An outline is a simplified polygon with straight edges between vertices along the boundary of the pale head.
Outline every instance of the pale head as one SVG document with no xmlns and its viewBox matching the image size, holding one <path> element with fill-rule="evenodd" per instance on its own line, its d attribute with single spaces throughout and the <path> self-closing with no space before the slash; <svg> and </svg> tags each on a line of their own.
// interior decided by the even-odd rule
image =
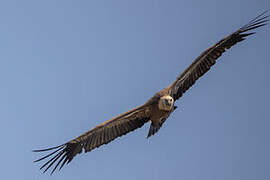
<svg viewBox="0 0 270 180">
<path fill-rule="evenodd" d="M 168 95 L 164 96 L 163 96 L 160 98 L 158 106 L 160 110 L 169 111 L 171 111 L 174 105 L 174 101 L 172 97 Z"/>
</svg>

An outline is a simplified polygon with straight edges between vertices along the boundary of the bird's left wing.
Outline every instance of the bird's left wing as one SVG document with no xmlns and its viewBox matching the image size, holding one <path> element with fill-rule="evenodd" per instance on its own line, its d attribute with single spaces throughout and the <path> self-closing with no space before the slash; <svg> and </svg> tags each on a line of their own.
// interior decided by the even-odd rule
<svg viewBox="0 0 270 180">
<path fill-rule="evenodd" d="M 33 162 L 37 162 L 45 159 L 51 157 L 46 163 L 42 165 L 40 169 L 45 168 L 44 173 L 54 164 L 56 164 L 52 170 L 51 174 L 55 171 L 58 166 L 59 170 L 67 163 L 69 163 L 77 154 L 81 153 L 84 148 L 84 152 L 88 152 L 104 144 L 106 144 L 117 138 L 143 126 L 147 122 L 149 121 L 150 117 L 150 112 L 149 105 L 145 104 L 122 114 L 103 123 L 97 126 L 91 130 L 72 140 L 62 145 L 46 149 L 38 150 L 33 150 L 36 152 L 53 151 L 41 158 Z"/>
<path fill-rule="evenodd" d="M 218 58 L 225 52 L 225 50 L 230 48 L 237 43 L 246 39 L 244 38 L 255 33 L 253 32 L 246 33 L 249 31 L 265 25 L 268 20 L 269 15 L 265 16 L 266 11 L 258 16 L 252 20 L 247 24 L 228 36 L 224 38 L 206 50 L 197 58 L 195 60 L 173 83 L 170 86 L 166 87 L 170 90 L 171 94 L 171 95 L 174 99 L 175 100 L 179 99 L 182 95 L 184 93 L 194 84 L 196 80 L 209 70 L 211 66 L 213 66 Z"/>
</svg>

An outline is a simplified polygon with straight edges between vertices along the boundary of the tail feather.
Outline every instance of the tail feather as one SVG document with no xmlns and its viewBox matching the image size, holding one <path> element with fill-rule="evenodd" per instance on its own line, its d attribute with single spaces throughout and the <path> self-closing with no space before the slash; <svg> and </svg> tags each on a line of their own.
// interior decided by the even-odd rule
<svg viewBox="0 0 270 180">
<path fill-rule="evenodd" d="M 148 138 L 153 135 L 157 132 L 159 131 L 157 130 L 159 130 L 161 126 L 160 125 L 156 126 L 152 124 L 154 123 L 151 123 L 151 124 L 147 137 Z"/>
<path fill-rule="evenodd" d="M 151 123 L 147 137 L 148 138 L 158 132 L 161 127 L 162 127 L 163 123 L 167 120 L 168 116 L 162 119 L 160 119 L 160 123 L 159 121 L 158 125 L 153 125 L 155 124 Z M 177 109 L 177 106 L 174 106 L 171 112 L 172 112 Z"/>
</svg>

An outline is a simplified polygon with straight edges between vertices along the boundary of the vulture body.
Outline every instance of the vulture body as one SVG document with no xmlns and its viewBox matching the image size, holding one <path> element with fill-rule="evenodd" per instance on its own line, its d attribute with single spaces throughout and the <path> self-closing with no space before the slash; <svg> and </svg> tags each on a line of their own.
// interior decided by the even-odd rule
<svg viewBox="0 0 270 180">
<path fill-rule="evenodd" d="M 59 170 L 66 164 L 72 161 L 75 156 L 83 151 L 88 152 L 102 145 L 110 142 L 117 138 L 143 126 L 147 122 L 151 121 L 149 132 L 147 137 L 154 135 L 160 128 L 173 111 L 177 108 L 174 104 L 196 81 L 200 77 L 204 74 L 215 64 L 217 59 L 227 50 L 237 43 L 243 41 L 248 36 L 255 33 L 249 31 L 265 25 L 268 20 L 265 12 L 264 12 L 236 31 L 222 39 L 202 53 L 200 55 L 172 84 L 157 93 L 144 104 L 111 119 L 93 128 L 93 129 L 62 145 L 46 149 L 34 150 L 34 152 L 53 151 L 34 162 L 38 162 L 50 157 L 50 159 L 42 165 L 40 169 L 44 169 L 44 173 L 55 164 L 54 168 L 52 169 L 51 174 L 59 167 Z"/>
</svg>

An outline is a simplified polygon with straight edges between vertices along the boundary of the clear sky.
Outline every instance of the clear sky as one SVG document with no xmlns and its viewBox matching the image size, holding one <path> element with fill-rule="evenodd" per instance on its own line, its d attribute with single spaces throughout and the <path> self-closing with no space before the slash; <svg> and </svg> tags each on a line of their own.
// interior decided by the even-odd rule
<svg viewBox="0 0 270 180">
<path fill-rule="evenodd" d="M 222 38 L 235 30 L 263 11 L 270 8 L 270 0 L 228 0 L 224 1 L 208 0 L 165 0 L 94 0 L 90 1 L 60 0 L 37 1 L 33 0 L 1 0 L 0 6 L 0 79 L 1 159 L 0 163 L 1 179 L 16 180 L 20 179 L 35 180 L 55 179 L 64 180 L 84 179 L 147 180 L 181 179 L 186 180 L 255 180 L 270 180 L 270 146 L 269 142 L 270 134 L 269 96 L 270 88 L 269 72 L 270 60 L 270 25 L 257 30 L 257 34 L 238 44 L 222 56 L 213 68 L 198 81 L 176 104 L 179 108 L 170 117 L 157 135 L 146 140 L 149 124 L 90 153 L 79 155 L 69 164 L 52 176 L 39 172 L 40 164 L 32 163 L 42 154 L 35 154 L 30 150 L 62 144 L 108 119 L 143 103 L 156 92 L 169 84 L 204 50 Z"/>
</svg>

